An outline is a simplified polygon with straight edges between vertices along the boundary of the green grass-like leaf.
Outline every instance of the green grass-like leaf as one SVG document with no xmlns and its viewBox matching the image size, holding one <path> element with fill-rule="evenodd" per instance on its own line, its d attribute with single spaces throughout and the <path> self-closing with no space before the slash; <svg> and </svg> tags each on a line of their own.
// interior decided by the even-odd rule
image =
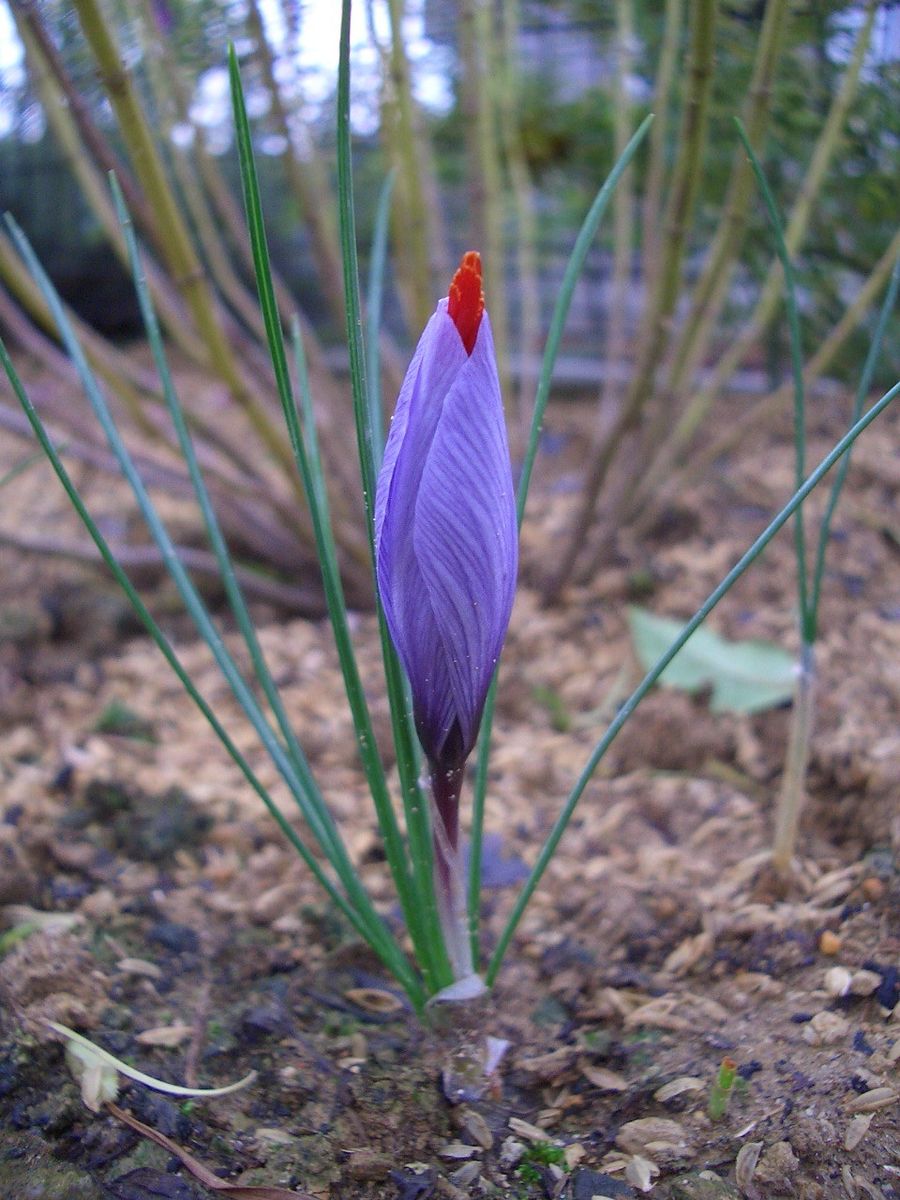
<svg viewBox="0 0 900 1200">
<path fill-rule="evenodd" d="M 397 170 L 393 168 L 387 176 L 382 187 L 377 206 L 370 261 L 367 302 L 367 324 L 366 333 L 369 421 L 372 432 L 373 463 L 376 473 L 380 469 L 385 439 L 382 405 L 380 358 L 380 333 L 391 202 Z"/>
<path fill-rule="evenodd" d="M 314 422 L 308 420 L 306 433 L 301 429 L 288 371 L 282 332 L 276 304 L 248 118 L 236 55 L 232 46 L 229 53 L 229 67 L 243 191 L 260 299 L 276 381 L 294 456 L 309 503 L 328 609 L 355 729 L 357 744 L 376 809 L 386 855 L 408 927 L 420 962 L 428 974 L 432 956 L 432 940 L 426 929 L 427 909 L 412 871 L 395 816 L 351 640 L 335 542 L 327 510 L 327 500 L 315 438 Z M 361 405 L 365 414 L 365 375 L 362 369 L 362 393 L 354 384 L 354 407 Z M 363 467 L 364 491 L 371 497 L 371 462 Z M 351 351 L 351 369 L 360 369 L 358 359 Z M 316 461 L 314 465 L 308 448 L 313 449 Z M 311 401 L 307 400 L 306 409 L 311 414 Z M 371 523 L 367 498 L 367 523 Z M 339 96 L 339 131 L 341 125 Z"/>
<path fill-rule="evenodd" d="M 784 238 L 783 225 L 777 206 L 767 180 L 740 118 L 734 118 L 738 133 L 749 159 L 761 193 L 775 244 L 776 251 L 784 273 L 785 301 L 788 324 L 793 386 L 795 469 L 795 489 L 801 487 L 805 474 L 806 450 L 805 388 L 803 376 L 803 354 L 794 270 Z M 794 521 L 794 531 L 798 600 L 801 637 L 804 642 L 811 643 L 815 637 L 807 568 L 804 511 L 802 506 L 797 509 Z"/>
<path fill-rule="evenodd" d="M 517 488 L 517 520 L 521 527 L 556 362 L 573 294 L 595 235 L 620 179 L 649 131 L 654 117 L 650 113 L 640 125 L 597 194 L 583 222 L 569 258 L 553 311 L 542 361 L 528 441 Z M 497 674 L 496 670 L 485 703 L 476 761 L 469 868 L 468 912 L 473 961 L 477 965 L 479 961 L 479 910 L 484 814 L 486 799 L 491 734 L 496 700 Z"/>
<path fill-rule="evenodd" d="M 714 608 L 777 533 L 799 508 L 813 489 L 854 443 L 856 439 L 900 394 L 900 381 L 872 406 L 835 446 L 722 580 L 683 628 L 679 635 L 655 664 L 621 707 L 604 735 L 596 745 L 563 807 L 519 895 L 501 934 L 486 975 L 488 987 L 493 983 L 515 930 L 533 893 L 549 863 L 590 779 L 612 742 L 669 665 Z"/>
<path fill-rule="evenodd" d="M 871 344 L 855 395 L 851 422 L 857 421 L 862 412 L 880 354 L 889 319 L 896 303 L 900 281 L 900 256 L 899 254 L 893 268 Z M 812 628 L 814 637 L 817 626 L 819 605 L 829 537 L 834 515 L 850 464 L 850 452 L 842 460 L 836 472 L 825 510 L 822 517 L 812 573 L 812 586 L 810 604 Z"/>
<path fill-rule="evenodd" d="M 374 506 L 377 477 L 376 435 L 372 423 L 361 312 L 350 133 L 350 0 L 343 0 L 337 93 L 337 171 L 340 239 L 344 279 L 346 322 L 351 385 L 368 535 L 373 565 L 375 558 L 374 531 Z M 403 674 L 387 630 L 376 585 L 376 605 L 397 763 L 408 834 L 413 886 L 418 899 L 414 920 L 425 925 L 425 939 L 417 950 L 432 992 L 451 984 L 453 977 L 438 916 L 433 887 L 431 837 L 428 807 L 418 782 L 418 754 L 406 698 L 407 691 Z"/>
</svg>

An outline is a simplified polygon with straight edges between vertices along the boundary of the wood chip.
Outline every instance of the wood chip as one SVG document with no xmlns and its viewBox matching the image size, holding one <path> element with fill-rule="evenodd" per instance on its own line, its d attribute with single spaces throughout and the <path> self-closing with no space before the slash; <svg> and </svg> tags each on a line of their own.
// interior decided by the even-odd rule
<svg viewBox="0 0 900 1200">
<path fill-rule="evenodd" d="M 570 1047 L 561 1047 L 556 1050 L 544 1054 L 518 1059 L 515 1065 L 520 1069 L 526 1071 L 539 1079 L 547 1082 L 554 1081 L 575 1065 L 576 1051 Z"/>
<path fill-rule="evenodd" d="M 846 1105 L 847 1111 L 851 1113 L 868 1113 L 889 1106 L 897 1101 L 900 1097 L 896 1091 L 888 1087 L 877 1087 L 853 1098 Z"/>
<path fill-rule="evenodd" d="M 690 1028 L 690 1022 L 684 1018 L 675 1015 L 674 1011 L 680 1002 L 678 997 L 670 995 L 664 995 L 640 1006 L 625 1017 L 625 1028 L 632 1028 L 638 1026 L 649 1026 L 676 1031 L 682 1031 Z"/>
<path fill-rule="evenodd" d="M 480 1173 L 481 1169 L 481 1165 L 476 1161 L 470 1161 L 459 1168 L 450 1175 L 450 1180 L 452 1184 L 459 1188 L 467 1188 L 476 1180 Z"/>
<path fill-rule="evenodd" d="M 192 1036 L 193 1030 L 191 1026 L 183 1024 L 151 1028 L 137 1034 L 135 1039 L 139 1044 L 160 1047 L 176 1047 L 187 1041 Z"/>
<path fill-rule="evenodd" d="M 684 1127 L 678 1122 L 665 1118 L 650 1117 L 638 1119 L 622 1125 L 615 1138 L 616 1144 L 625 1151 L 636 1155 L 645 1150 L 654 1153 L 657 1157 L 678 1158 L 686 1157 L 691 1152 Z"/>
<path fill-rule="evenodd" d="M 580 1143 L 575 1142 L 565 1147 L 564 1152 L 564 1160 L 567 1168 L 570 1172 L 587 1154 L 585 1147 Z"/>
<path fill-rule="evenodd" d="M 349 989 L 344 992 L 344 997 L 358 1007 L 370 1012 L 381 1014 L 393 1014 L 403 1010 L 403 1003 L 396 995 L 385 990 L 369 987 Z"/>
<path fill-rule="evenodd" d="M 815 1014 L 803 1029 L 803 1039 L 813 1045 L 829 1045 L 839 1042 L 848 1036 L 850 1029 L 850 1023 L 838 1013 L 826 1009 Z"/>
<path fill-rule="evenodd" d="M 853 973 L 849 988 L 850 994 L 861 997 L 867 997 L 876 991 L 881 984 L 881 977 L 876 971 L 862 969 Z"/>
<path fill-rule="evenodd" d="M 844 1148 L 848 1151 L 854 1150 L 864 1138 L 873 1119 L 874 1113 L 870 1113 L 855 1115 L 849 1123 L 844 1137 Z"/>
<path fill-rule="evenodd" d="M 828 994 L 835 997 L 844 997 L 849 993 L 853 977 L 851 972 L 846 968 L 841 966 L 835 966 L 825 972 L 824 983 L 825 989 Z"/>
<path fill-rule="evenodd" d="M 255 1136 L 258 1140 L 266 1142 L 273 1145 L 292 1145 L 297 1139 L 284 1130 L 272 1127 L 261 1127 L 255 1130 Z"/>
<path fill-rule="evenodd" d="M 119 960 L 116 964 L 116 969 L 125 974 L 141 976 L 154 980 L 162 978 L 162 971 L 156 964 L 149 961 L 137 958 L 126 957 Z"/>
<path fill-rule="evenodd" d="M 749 1192 L 764 1143 L 760 1141 L 745 1144 L 738 1153 L 735 1162 L 735 1178 L 738 1186 L 745 1194 Z"/>
<path fill-rule="evenodd" d="M 625 1168 L 625 1176 L 627 1181 L 641 1192 L 648 1192 L 652 1189 L 654 1177 L 659 1174 L 659 1167 L 652 1161 L 640 1155 L 635 1155 L 630 1159 Z"/>
<path fill-rule="evenodd" d="M 685 939 L 666 957 L 662 968 L 665 973 L 680 976 L 688 973 L 706 956 L 712 952 L 714 945 L 714 939 L 711 932 L 705 931 Z"/>
<path fill-rule="evenodd" d="M 582 1067 L 582 1074 L 594 1086 L 604 1091 L 617 1092 L 628 1091 L 628 1082 L 622 1075 L 602 1067 L 596 1067 L 585 1063 Z"/>
<path fill-rule="evenodd" d="M 854 865 L 827 873 L 818 879 L 812 889 L 809 897 L 810 901 L 823 907 L 847 896 L 856 884 L 859 874 L 859 864 Z"/>
<path fill-rule="evenodd" d="M 489 1150 L 493 1147 L 494 1141 L 493 1135 L 484 1118 L 480 1113 L 473 1109 L 462 1109 L 454 1116 L 462 1133 L 472 1142 L 476 1143 L 485 1150 Z"/>
<path fill-rule="evenodd" d="M 515 1117 L 511 1117 L 508 1122 L 508 1127 L 519 1136 L 526 1138 L 533 1142 L 547 1142 L 551 1140 L 550 1135 L 544 1130 L 522 1119 Z"/>
<path fill-rule="evenodd" d="M 653 1094 L 653 1098 L 661 1103 L 666 1103 L 687 1092 L 694 1092 L 703 1091 L 707 1085 L 702 1078 L 687 1076 L 679 1076 L 656 1090 Z"/>
<path fill-rule="evenodd" d="M 440 1157 L 452 1160 L 459 1160 L 470 1159 L 475 1155 L 481 1153 L 481 1147 L 471 1145 L 467 1145 L 458 1141 L 455 1141 L 447 1144 L 437 1152 Z"/>
</svg>

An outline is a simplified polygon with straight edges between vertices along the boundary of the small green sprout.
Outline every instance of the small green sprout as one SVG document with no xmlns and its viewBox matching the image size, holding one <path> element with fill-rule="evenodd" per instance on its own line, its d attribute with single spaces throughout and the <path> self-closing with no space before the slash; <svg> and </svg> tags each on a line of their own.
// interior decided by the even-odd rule
<svg viewBox="0 0 900 1200">
<path fill-rule="evenodd" d="M 725 1116 L 737 1077 L 737 1064 L 735 1060 L 726 1055 L 722 1061 L 710 1091 L 708 1106 L 708 1114 L 712 1120 L 720 1120 Z"/>
<path fill-rule="evenodd" d="M 565 1154 L 564 1148 L 549 1142 L 536 1142 L 527 1149 L 517 1169 L 517 1174 L 522 1182 L 531 1183 L 540 1183 L 542 1178 L 536 1166 L 562 1165 L 563 1171 L 567 1169 L 564 1162 Z"/>
<path fill-rule="evenodd" d="M 566 732 L 570 730 L 572 723 L 571 716 L 564 702 L 557 692 L 551 688 L 543 686 L 535 686 L 532 693 L 535 701 L 547 711 L 553 729 L 558 732 Z"/>
<path fill-rule="evenodd" d="M 99 716 L 94 727 L 96 732 L 114 735 L 153 743 L 156 739 L 152 724 L 118 699 L 113 699 L 108 703 Z"/>
</svg>

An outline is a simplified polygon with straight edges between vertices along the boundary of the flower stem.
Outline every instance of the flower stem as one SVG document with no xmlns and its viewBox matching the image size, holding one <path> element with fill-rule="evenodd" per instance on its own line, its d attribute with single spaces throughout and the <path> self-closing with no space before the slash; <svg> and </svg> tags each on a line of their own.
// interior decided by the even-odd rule
<svg viewBox="0 0 900 1200">
<path fill-rule="evenodd" d="M 773 851 L 773 863 L 780 874 L 784 875 L 788 873 L 795 846 L 800 813 L 804 797 L 806 776 L 814 717 L 815 687 L 816 678 L 813 642 L 803 642 L 792 712 L 792 720 L 785 769 L 777 807 Z"/>
<path fill-rule="evenodd" d="M 459 827 L 459 801 L 464 769 L 462 766 L 448 770 L 432 765 L 431 776 L 434 883 L 439 919 L 455 980 L 459 981 L 473 975 L 473 961 L 468 932 L 467 908 L 466 870 L 460 850 Z"/>
</svg>

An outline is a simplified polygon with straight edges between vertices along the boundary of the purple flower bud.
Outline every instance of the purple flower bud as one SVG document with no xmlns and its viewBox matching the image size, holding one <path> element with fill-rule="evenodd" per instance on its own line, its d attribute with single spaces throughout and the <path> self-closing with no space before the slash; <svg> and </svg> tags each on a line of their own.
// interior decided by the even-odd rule
<svg viewBox="0 0 900 1200">
<path fill-rule="evenodd" d="M 460 768 L 475 744 L 488 688 L 506 635 L 517 574 L 517 520 L 508 446 L 489 318 L 483 307 L 480 258 L 470 251 L 454 277 L 449 299 L 442 299 L 423 332 L 401 388 L 378 481 L 375 516 L 376 568 L 380 595 L 391 636 L 410 681 L 417 731 L 432 768 L 449 771 Z"/>
</svg>

